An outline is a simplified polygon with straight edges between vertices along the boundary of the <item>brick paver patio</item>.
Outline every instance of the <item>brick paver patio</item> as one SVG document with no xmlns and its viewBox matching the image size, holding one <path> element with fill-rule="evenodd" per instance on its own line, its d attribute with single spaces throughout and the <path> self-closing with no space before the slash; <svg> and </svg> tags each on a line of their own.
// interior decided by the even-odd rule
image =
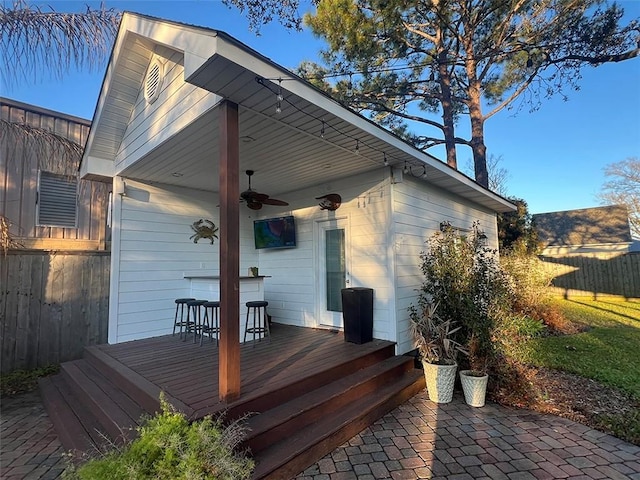
<svg viewBox="0 0 640 480">
<path fill-rule="evenodd" d="M 495 479 L 515 480 L 536 479 L 623 479 L 640 480 L 640 446 L 636 446 L 571 421 L 556 417 L 489 404 L 481 408 L 473 408 L 466 405 L 459 393 L 450 404 L 434 404 L 423 391 L 381 419 L 298 476 L 297 480 L 445 479 L 450 480 Z M 64 467 L 63 451 L 36 392 L 3 401 L 1 414 L 0 449 L 0 479 L 58 479 Z"/>
<path fill-rule="evenodd" d="M 296 480 L 362 480 L 385 479 L 405 480 L 426 479 L 468 480 L 489 479 L 503 480 L 584 479 L 625 479 L 640 480 L 640 446 L 636 446 L 571 421 L 553 416 L 489 404 L 481 408 L 470 407 L 465 404 L 461 393 L 454 396 L 453 402 L 444 405 L 429 402 L 427 392 L 423 391 L 372 425 L 298 476 Z"/>
<path fill-rule="evenodd" d="M 64 469 L 65 464 L 63 456 L 64 451 L 60 443 L 53 427 L 45 411 L 38 392 L 31 392 L 12 398 L 2 398 L 0 414 L 1 421 L 0 434 L 0 476 L 3 480 L 34 479 L 41 479 L 46 480 L 58 478 Z"/>
</svg>

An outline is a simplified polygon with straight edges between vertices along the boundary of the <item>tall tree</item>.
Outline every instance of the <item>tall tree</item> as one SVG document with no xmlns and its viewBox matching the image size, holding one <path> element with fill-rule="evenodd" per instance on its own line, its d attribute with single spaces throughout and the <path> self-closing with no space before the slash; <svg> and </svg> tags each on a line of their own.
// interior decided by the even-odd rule
<svg viewBox="0 0 640 480">
<path fill-rule="evenodd" d="M 487 156 L 483 127 L 487 120 L 505 108 L 527 104 L 534 109 L 539 107 L 543 98 L 562 93 L 567 88 L 578 88 L 582 68 L 630 59 L 640 55 L 638 41 L 640 28 L 637 19 L 621 27 L 622 8 L 605 0 L 319 0 L 315 15 L 307 14 L 305 21 L 316 35 L 325 39 L 329 46 L 321 53 L 325 66 L 307 63 L 300 67 L 299 72 L 308 78 L 324 78 L 319 83 L 357 110 L 367 113 L 375 120 L 403 135 L 423 150 L 440 144 L 446 146 L 447 164 L 457 168 L 456 145 L 465 145 L 472 149 L 476 182 L 488 187 Z M 462 115 L 469 118 L 471 135 L 464 139 L 455 135 L 456 123 Z M 419 126 L 433 127 L 433 134 L 418 134 Z M 329 82 L 327 76 L 337 76 L 340 80 Z"/>
<path fill-rule="evenodd" d="M 636 157 L 630 157 L 625 160 L 611 164 L 605 167 L 604 171 L 606 176 L 609 180 L 604 183 L 601 192 L 599 196 L 604 204 L 621 204 L 626 205 L 629 213 L 629 219 L 632 236 L 640 240 L 640 158 Z"/>
</svg>

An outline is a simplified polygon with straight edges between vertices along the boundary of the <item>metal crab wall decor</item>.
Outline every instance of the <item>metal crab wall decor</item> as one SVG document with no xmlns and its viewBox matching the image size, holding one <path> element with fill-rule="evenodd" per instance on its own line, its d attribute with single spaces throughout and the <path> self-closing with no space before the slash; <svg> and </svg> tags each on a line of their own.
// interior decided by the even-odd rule
<svg viewBox="0 0 640 480">
<path fill-rule="evenodd" d="M 190 238 L 194 243 L 198 243 L 199 239 L 210 239 L 212 245 L 215 241 L 213 240 L 218 238 L 217 233 L 218 229 L 212 221 L 204 219 L 200 219 L 192 224 L 191 227 L 195 233 Z"/>
</svg>

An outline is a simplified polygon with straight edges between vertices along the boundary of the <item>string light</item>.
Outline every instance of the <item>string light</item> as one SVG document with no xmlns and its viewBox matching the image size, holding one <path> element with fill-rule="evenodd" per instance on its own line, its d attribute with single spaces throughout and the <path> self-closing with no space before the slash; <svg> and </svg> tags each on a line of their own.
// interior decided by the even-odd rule
<svg viewBox="0 0 640 480">
<path fill-rule="evenodd" d="M 281 114 L 282 108 L 282 102 L 286 102 L 290 107 L 307 116 L 316 120 L 321 123 L 320 137 L 324 138 L 328 127 L 341 136 L 355 140 L 356 143 L 354 152 L 359 155 L 363 154 L 360 147 L 361 140 L 350 134 L 341 130 L 330 123 L 326 122 L 324 118 L 318 117 L 303 110 L 297 105 L 282 96 L 281 83 L 284 80 L 294 80 L 292 79 L 272 79 L 278 81 L 278 89 L 274 91 L 270 85 L 265 82 L 265 78 L 257 76 L 255 79 L 257 83 L 275 94 L 277 99 L 276 112 Z M 362 144 L 372 151 L 383 154 L 383 164 L 385 167 L 390 165 L 393 160 L 396 164 L 402 161 L 393 155 L 387 155 L 387 152 L 379 149 L 370 145 L 363 141 Z M 406 160 L 404 160 L 404 165 L 403 172 L 406 174 L 411 174 L 415 176 Z M 426 166 L 423 165 L 423 169 L 422 178 L 426 178 Z"/>
<path fill-rule="evenodd" d="M 278 91 L 276 97 L 277 102 L 276 104 L 276 108 L 275 112 L 278 114 L 282 112 L 282 102 L 284 98 L 282 94 L 282 87 L 281 85 L 282 79 L 278 79 L 279 84 L 278 87 Z"/>
<path fill-rule="evenodd" d="M 353 94 L 353 87 L 352 76 L 353 75 L 349 74 L 349 81 L 347 85 L 347 89 L 346 93 L 347 97 L 351 97 Z"/>
</svg>

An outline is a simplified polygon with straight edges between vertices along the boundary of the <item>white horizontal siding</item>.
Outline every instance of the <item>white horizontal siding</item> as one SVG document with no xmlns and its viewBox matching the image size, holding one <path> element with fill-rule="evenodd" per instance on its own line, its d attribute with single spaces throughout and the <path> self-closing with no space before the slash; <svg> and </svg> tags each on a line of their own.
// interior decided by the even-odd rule
<svg viewBox="0 0 640 480">
<path fill-rule="evenodd" d="M 211 275 L 219 275 L 219 243 L 203 239 L 196 244 L 189 238 L 195 233 L 190 226 L 199 219 L 208 219 L 219 225 L 218 197 L 212 193 L 169 186 L 147 184 L 126 180 L 127 197 L 117 196 L 115 208 L 119 208 L 119 214 L 114 216 L 119 222 L 118 234 L 114 236 L 112 268 L 115 284 L 115 293 L 111 299 L 117 303 L 111 311 L 109 339 L 111 343 L 166 334 L 172 332 L 175 310 L 174 298 L 190 296 L 190 280 L 184 278 L 184 271 L 201 271 Z M 257 255 L 253 246 L 252 223 L 246 214 L 241 219 L 241 275 L 249 267 L 257 264 Z"/>
<path fill-rule="evenodd" d="M 391 186 L 385 169 L 375 172 L 345 179 L 332 185 L 330 191 L 341 192 L 343 204 L 336 212 L 320 210 L 313 198 L 327 192 L 327 186 L 287 194 L 291 206 L 284 210 L 269 206 L 259 212 L 241 209 L 240 275 L 245 275 L 249 266 L 258 266 L 264 276 L 265 298 L 269 303 L 269 311 L 275 321 L 299 326 L 318 327 L 319 284 L 316 237 L 319 221 L 337 217 L 348 218 L 351 286 L 374 288 L 374 337 L 398 342 L 397 353 L 403 353 L 413 348 L 408 331 L 408 307 L 415 299 L 422 280 L 418 257 L 424 249 L 427 238 L 438 229 L 441 221 L 445 220 L 456 226 L 468 229 L 474 221 L 478 221 L 493 243 L 497 237 L 494 214 L 429 185 L 412 179 Z M 206 239 L 195 245 L 189 238 L 193 234 L 190 225 L 199 218 L 207 218 L 218 224 L 218 199 L 211 193 L 157 185 L 151 186 L 127 180 L 127 190 L 134 193 L 122 199 L 120 215 L 121 230 L 114 238 L 114 274 L 117 278 L 116 340 L 121 341 L 169 333 L 172 329 L 176 297 L 189 295 L 189 280 L 182 277 L 185 271 L 201 271 L 214 275 L 219 274 L 219 251 L 217 242 L 212 246 Z M 275 217 L 291 213 L 295 216 L 297 247 L 292 249 L 256 251 L 253 244 L 253 219 Z"/>
<path fill-rule="evenodd" d="M 220 101 L 219 97 L 205 90 L 187 83 L 184 80 L 183 53 L 172 51 L 166 49 L 165 53 L 170 56 L 165 59 L 163 78 L 160 92 L 155 102 L 149 104 L 144 95 L 144 81 L 140 89 L 127 127 L 118 150 L 115 161 L 116 172 L 120 172 L 135 162 L 212 108 Z"/>
<path fill-rule="evenodd" d="M 269 310 L 275 321 L 302 326 L 319 327 L 317 306 L 323 302 L 318 298 L 317 249 L 315 236 L 318 222 L 337 217 L 348 219 L 350 248 L 349 253 L 351 286 L 374 288 L 374 337 L 383 339 L 394 340 L 395 330 L 391 325 L 390 297 L 393 293 L 392 278 L 387 251 L 389 211 L 389 189 L 387 170 L 382 170 L 345 179 L 331 185 L 331 192 L 339 192 L 343 200 L 340 208 L 334 212 L 319 209 L 316 201 L 309 207 L 310 199 L 328 193 L 327 186 L 319 186 L 313 191 L 292 192 L 286 196 L 291 204 L 296 223 L 297 249 L 261 251 L 259 255 L 260 273 L 273 276 L 265 280 L 265 297 L 269 302 Z"/>
<path fill-rule="evenodd" d="M 470 229 L 474 222 L 479 222 L 479 226 L 487 235 L 491 245 L 497 245 L 497 230 L 495 213 L 461 198 L 434 187 L 427 183 L 405 176 L 403 182 L 393 185 L 393 217 L 395 269 L 395 292 L 398 351 L 402 353 L 412 350 L 414 346 L 410 337 L 408 307 L 417 301 L 418 290 L 422 283 L 423 278 L 420 268 L 420 253 L 426 250 L 426 242 L 439 228 L 440 222 L 447 221 L 452 225 L 459 228 Z"/>
</svg>

